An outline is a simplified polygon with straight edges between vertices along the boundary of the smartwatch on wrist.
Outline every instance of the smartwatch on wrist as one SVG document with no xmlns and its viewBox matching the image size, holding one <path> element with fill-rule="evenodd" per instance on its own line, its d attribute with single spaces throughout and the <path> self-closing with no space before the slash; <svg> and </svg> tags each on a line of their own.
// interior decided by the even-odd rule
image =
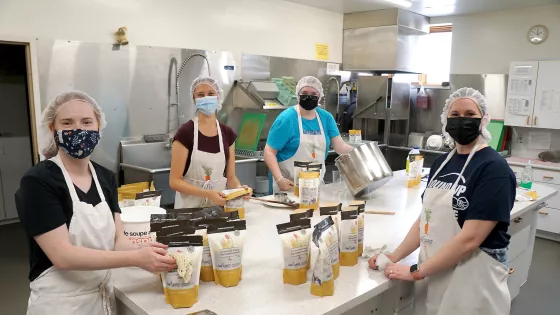
<svg viewBox="0 0 560 315">
<path fill-rule="evenodd" d="M 420 269 L 418 264 L 415 264 L 410 267 L 410 272 L 415 281 L 422 280 L 423 278 L 419 276 L 421 275 L 419 273 Z"/>
</svg>

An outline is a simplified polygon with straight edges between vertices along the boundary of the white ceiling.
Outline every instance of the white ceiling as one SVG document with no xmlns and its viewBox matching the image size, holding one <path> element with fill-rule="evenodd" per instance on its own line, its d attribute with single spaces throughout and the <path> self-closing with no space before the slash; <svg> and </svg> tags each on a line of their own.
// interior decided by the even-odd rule
<svg viewBox="0 0 560 315">
<path fill-rule="evenodd" d="M 560 0 L 285 0 L 290 2 L 297 3 L 336 12 L 347 13 L 375 10 L 397 7 L 418 13 L 429 17 L 468 14 L 489 11 L 516 9 L 521 9 L 530 7 L 560 4 Z M 391 3 L 392 1 L 413 3 L 410 7 L 398 5 Z"/>
</svg>

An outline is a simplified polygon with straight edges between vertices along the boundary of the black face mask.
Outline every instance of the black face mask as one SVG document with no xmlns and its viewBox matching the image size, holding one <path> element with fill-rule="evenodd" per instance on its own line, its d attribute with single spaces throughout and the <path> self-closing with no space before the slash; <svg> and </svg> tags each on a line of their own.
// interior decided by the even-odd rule
<svg viewBox="0 0 560 315">
<path fill-rule="evenodd" d="M 456 142 L 462 145 L 467 145 L 473 142 L 480 134 L 481 118 L 457 117 L 451 117 L 453 118 L 448 118 L 446 127 L 445 129 Z"/>
<path fill-rule="evenodd" d="M 307 110 L 311 110 L 315 109 L 318 105 L 319 97 L 318 97 L 314 95 L 300 95 L 299 101 L 299 105 L 304 109 Z"/>
</svg>

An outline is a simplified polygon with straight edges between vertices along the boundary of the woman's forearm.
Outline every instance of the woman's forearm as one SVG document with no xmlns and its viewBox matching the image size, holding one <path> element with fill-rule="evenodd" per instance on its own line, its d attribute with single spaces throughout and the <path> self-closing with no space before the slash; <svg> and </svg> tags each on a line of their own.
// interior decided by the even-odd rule
<svg viewBox="0 0 560 315">
<path fill-rule="evenodd" d="M 283 176 L 282 175 L 278 163 L 276 156 L 276 154 L 265 149 L 264 156 L 265 162 L 272 175 L 274 180 L 276 180 Z"/>
<path fill-rule="evenodd" d="M 242 186 L 237 176 L 227 177 L 227 185 L 228 189 L 232 189 L 241 188 Z"/>
<path fill-rule="evenodd" d="M 420 245 L 419 227 L 420 217 L 414 223 L 407 234 L 403 241 L 392 254 L 393 258 L 396 262 L 401 260 L 408 256 L 417 249 Z"/>
<path fill-rule="evenodd" d="M 128 237 L 123 234 L 117 237 L 115 243 L 115 251 L 128 251 L 133 250 L 140 249 L 140 246 L 137 245 L 132 242 Z"/>
<path fill-rule="evenodd" d="M 175 191 L 188 195 L 192 195 L 200 197 L 206 197 L 208 192 L 208 191 L 191 184 L 187 182 L 182 179 L 170 178 L 170 188 L 174 190 Z"/>
</svg>

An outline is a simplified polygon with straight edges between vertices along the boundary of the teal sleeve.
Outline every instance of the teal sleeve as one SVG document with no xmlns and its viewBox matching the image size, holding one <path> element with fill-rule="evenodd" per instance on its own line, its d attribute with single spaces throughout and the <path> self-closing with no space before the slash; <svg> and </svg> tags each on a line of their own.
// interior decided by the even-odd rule
<svg viewBox="0 0 560 315">
<path fill-rule="evenodd" d="M 335 120 L 332 115 L 332 114 L 327 111 L 325 111 L 326 121 L 326 127 L 327 131 L 326 132 L 330 140 L 340 135 L 340 133 L 337 125 Z"/>
<path fill-rule="evenodd" d="M 290 129 L 290 122 L 285 115 L 279 115 L 270 128 L 267 140 L 267 144 L 272 148 L 278 151 L 283 150 L 287 143 L 290 137 L 290 132 L 286 132 Z"/>
</svg>

